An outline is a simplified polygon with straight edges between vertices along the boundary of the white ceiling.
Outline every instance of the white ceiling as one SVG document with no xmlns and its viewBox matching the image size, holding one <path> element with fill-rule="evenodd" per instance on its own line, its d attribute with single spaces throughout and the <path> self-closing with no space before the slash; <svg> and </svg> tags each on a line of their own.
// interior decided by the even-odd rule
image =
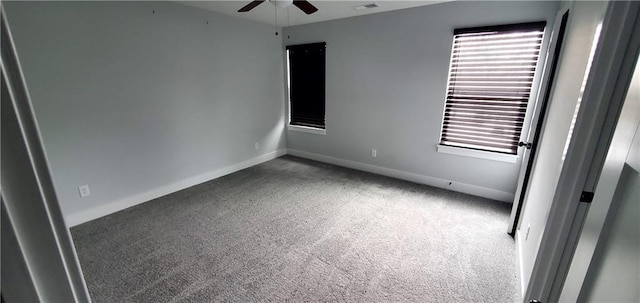
<svg viewBox="0 0 640 303">
<path fill-rule="evenodd" d="M 307 15 L 293 5 L 287 8 L 276 8 L 273 4 L 265 2 L 259 5 L 249 12 L 240 13 L 236 11 L 252 0 L 236 0 L 232 1 L 178 1 L 179 3 L 232 16 L 259 22 L 275 26 L 276 12 L 277 10 L 277 23 L 279 27 L 284 27 L 318 22 L 363 15 L 427 5 L 451 1 L 453 0 L 427 1 L 392 1 L 388 0 L 384 1 L 378 1 L 374 0 L 366 1 L 347 1 L 325 0 L 310 0 L 310 2 L 320 10 L 310 15 Z M 353 7 L 369 4 L 376 3 L 379 7 L 371 9 L 356 11 Z"/>
</svg>

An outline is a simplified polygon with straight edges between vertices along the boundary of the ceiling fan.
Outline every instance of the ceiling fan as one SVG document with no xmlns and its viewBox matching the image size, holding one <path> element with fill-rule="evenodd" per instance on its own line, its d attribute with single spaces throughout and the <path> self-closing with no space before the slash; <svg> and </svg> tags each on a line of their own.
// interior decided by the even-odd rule
<svg viewBox="0 0 640 303">
<path fill-rule="evenodd" d="M 286 7 L 292 4 L 297 7 L 308 15 L 316 12 L 318 9 L 313 5 L 307 1 L 287 0 L 267 0 L 270 2 L 277 7 Z M 260 4 L 266 1 L 266 0 L 255 0 L 238 10 L 238 12 L 247 12 L 251 10 Z"/>
</svg>

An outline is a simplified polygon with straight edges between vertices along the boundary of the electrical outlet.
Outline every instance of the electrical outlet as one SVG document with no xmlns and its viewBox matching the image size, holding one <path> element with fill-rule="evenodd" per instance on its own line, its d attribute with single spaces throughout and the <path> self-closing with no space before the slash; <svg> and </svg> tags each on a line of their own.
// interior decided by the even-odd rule
<svg viewBox="0 0 640 303">
<path fill-rule="evenodd" d="M 371 152 L 371 157 L 375 157 L 373 158 L 377 157 L 377 151 L 376 149 L 372 149 Z"/>
<path fill-rule="evenodd" d="M 83 198 L 91 195 L 89 185 L 81 185 L 83 186 L 79 186 L 78 188 L 80 196 L 83 197 Z"/>
<path fill-rule="evenodd" d="M 258 150 L 259 148 L 259 144 L 260 143 L 256 142 L 254 144 L 255 149 Z"/>
<path fill-rule="evenodd" d="M 530 231 L 530 224 L 527 224 L 527 229 L 525 237 L 525 241 L 529 240 L 528 239 L 528 238 Z"/>
</svg>

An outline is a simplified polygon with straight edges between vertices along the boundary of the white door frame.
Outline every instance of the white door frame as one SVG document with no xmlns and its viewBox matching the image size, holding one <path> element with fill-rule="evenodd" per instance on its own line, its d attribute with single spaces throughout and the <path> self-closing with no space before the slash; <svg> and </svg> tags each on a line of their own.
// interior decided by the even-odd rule
<svg viewBox="0 0 640 303">
<path fill-rule="evenodd" d="M 640 152 L 640 148 L 636 145 L 635 156 L 631 154 L 634 136 L 640 136 L 640 62 L 636 62 L 635 69 L 629 91 L 626 97 L 604 165 L 598 181 L 593 202 L 588 208 L 588 212 L 580 236 L 560 297 L 560 302 L 584 302 L 588 299 L 583 296 L 588 294 L 592 283 L 597 272 L 597 262 L 592 262 L 593 257 L 597 257 L 596 251 L 603 249 L 602 245 L 606 245 L 609 225 L 613 224 L 622 202 L 615 197 L 625 164 L 631 160 L 640 161 L 637 153 Z"/>
<path fill-rule="evenodd" d="M 26 300 L 33 303 L 34 298 L 42 302 L 87 302 L 91 301 L 69 230 L 66 225 L 55 193 L 48 163 L 25 81 L 5 14 L 0 2 L 0 69 L 3 84 L 1 106 L 2 123 L 1 149 L 2 153 L 1 188 L 1 196 L 3 227 L 10 227 L 10 231 L 2 229 L 3 243 L 5 234 L 15 238 L 12 244 L 18 244 L 10 250 L 9 258 L 3 260 L 23 263 L 6 274 L 4 268 L 1 275 L 10 274 L 14 283 L 26 283 L 29 288 L 3 288 L 3 300 Z M 36 293 L 24 294 L 19 291 L 31 291 Z"/>
<path fill-rule="evenodd" d="M 537 300 L 545 303 L 558 301 L 573 254 L 586 211 L 580 205 L 582 192 L 593 192 L 609 146 L 631 78 L 640 47 L 640 29 L 637 25 L 640 8 L 640 2 L 621 2 L 613 1 L 608 3 L 607 11 L 603 21 L 601 35 L 593 60 L 573 134 L 561 172 L 532 272 L 531 278 L 522 301 Z"/>
</svg>

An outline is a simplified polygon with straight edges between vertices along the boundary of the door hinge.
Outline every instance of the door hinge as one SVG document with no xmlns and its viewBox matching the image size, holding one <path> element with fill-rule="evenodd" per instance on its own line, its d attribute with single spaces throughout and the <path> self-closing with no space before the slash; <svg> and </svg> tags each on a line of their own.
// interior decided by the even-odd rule
<svg viewBox="0 0 640 303">
<path fill-rule="evenodd" d="M 594 197 L 594 193 L 592 192 L 582 191 L 580 198 L 580 202 L 590 203 L 592 202 Z"/>
</svg>

